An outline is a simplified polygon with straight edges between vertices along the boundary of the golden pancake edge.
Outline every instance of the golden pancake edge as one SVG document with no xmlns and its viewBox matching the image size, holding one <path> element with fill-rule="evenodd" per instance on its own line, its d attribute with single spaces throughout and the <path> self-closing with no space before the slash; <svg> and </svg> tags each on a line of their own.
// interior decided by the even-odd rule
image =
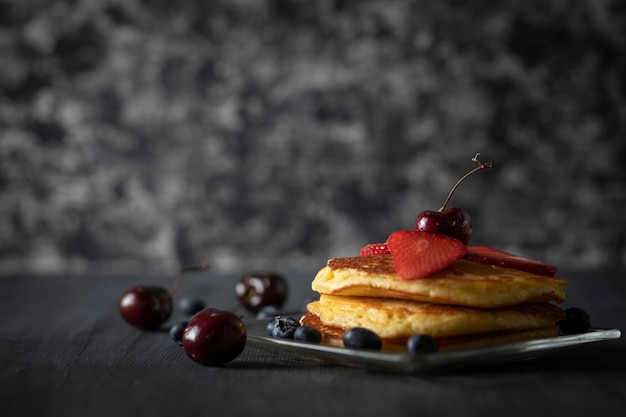
<svg viewBox="0 0 626 417">
<path fill-rule="evenodd" d="M 400 299 L 424 302 L 484 308 L 495 308 L 523 303 L 555 302 L 562 303 L 565 299 L 564 288 L 568 282 L 562 279 L 537 275 L 519 270 L 460 259 L 447 268 L 428 277 L 412 280 L 404 280 L 397 275 L 390 255 L 371 256 L 330 259 L 325 267 L 319 271 L 312 282 L 312 289 L 320 294 L 333 295 Z"/>
<path fill-rule="evenodd" d="M 367 297 L 352 297 L 321 295 L 319 300 L 307 304 L 307 312 L 317 316 L 324 325 L 344 329 L 355 327 L 364 327 L 376 332 L 382 339 L 405 338 L 415 334 L 427 334 L 435 338 L 442 338 L 498 332 L 524 331 L 551 327 L 564 318 L 563 309 L 549 303 L 527 303 L 492 309 L 486 309 L 381 298 Z"/>
<path fill-rule="evenodd" d="M 517 331 L 505 331 L 440 338 L 436 339 L 440 351 L 450 351 L 486 347 L 509 343 L 520 342 L 559 336 L 559 326 L 552 325 L 546 328 Z M 302 325 L 316 327 L 323 335 L 323 343 L 339 347 L 343 347 L 343 341 L 342 339 L 344 332 L 348 329 L 326 325 L 321 322 L 319 317 L 311 313 L 306 313 L 301 318 L 300 322 Z M 392 352 L 405 352 L 408 337 L 398 337 L 394 338 L 381 338 L 383 351 Z"/>
</svg>

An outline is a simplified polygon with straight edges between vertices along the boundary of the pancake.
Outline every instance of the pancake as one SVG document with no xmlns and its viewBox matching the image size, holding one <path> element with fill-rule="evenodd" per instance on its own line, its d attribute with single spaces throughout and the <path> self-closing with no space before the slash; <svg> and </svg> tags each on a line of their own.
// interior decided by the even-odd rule
<svg viewBox="0 0 626 417">
<path fill-rule="evenodd" d="M 554 337 L 559 336 L 559 327 L 554 325 L 546 328 L 521 331 L 508 331 L 490 332 L 479 334 L 466 335 L 453 337 L 442 337 L 436 338 L 439 347 L 439 351 L 449 351 L 478 348 L 525 341 Z M 306 313 L 300 320 L 301 324 L 318 328 L 323 336 L 322 342 L 334 346 L 343 347 L 342 335 L 348 329 L 323 324 L 318 316 L 312 313 Z M 406 344 L 408 337 L 397 337 L 395 338 L 382 338 L 382 350 L 389 352 L 406 352 Z"/>
<path fill-rule="evenodd" d="M 416 334 L 427 334 L 435 338 L 468 335 L 502 331 L 523 331 L 551 327 L 564 318 L 564 313 L 562 309 L 550 303 L 528 303 L 494 309 L 482 309 L 468 307 L 369 297 L 351 297 L 322 295 L 319 300 L 307 304 L 307 312 L 317 315 L 323 324 L 346 329 L 353 327 L 365 327 L 375 332 L 382 338 L 391 338 L 406 337 Z"/>
<path fill-rule="evenodd" d="M 496 308 L 526 303 L 563 302 L 565 298 L 564 288 L 568 281 L 557 278 L 543 276 L 509 268 L 460 259 L 445 269 L 427 277 L 413 280 L 404 280 L 397 275 L 390 254 L 347 258 L 332 258 L 318 273 L 312 283 L 312 289 L 321 294 L 332 295 L 387 298 L 482 308 Z"/>
</svg>

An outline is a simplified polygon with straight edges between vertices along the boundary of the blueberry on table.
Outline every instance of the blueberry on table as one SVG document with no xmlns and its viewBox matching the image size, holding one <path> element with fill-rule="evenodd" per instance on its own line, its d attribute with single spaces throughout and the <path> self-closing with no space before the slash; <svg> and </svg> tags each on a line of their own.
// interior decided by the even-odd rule
<svg viewBox="0 0 626 417">
<path fill-rule="evenodd" d="M 559 322 L 560 329 L 563 334 L 567 335 L 578 334 L 586 332 L 590 329 L 590 318 L 588 314 L 585 310 L 576 307 L 572 307 L 565 310 L 566 315 L 565 319 Z"/>
<path fill-rule="evenodd" d="M 320 343 L 322 339 L 322 335 L 320 331 L 316 328 L 311 326 L 301 326 L 295 329 L 294 336 L 294 340 L 307 342 Z"/>
<path fill-rule="evenodd" d="M 346 331 L 343 336 L 343 343 L 346 348 L 368 349 L 375 350 L 381 350 L 382 346 L 382 342 L 379 336 L 374 332 L 366 328 L 360 327 L 353 327 Z"/>
<path fill-rule="evenodd" d="M 437 342 L 431 336 L 423 334 L 418 334 L 412 336 L 408 339 L 406 344 L 407 352 L 413 354 L 433 353 L 438 351 L 439 349 Z"/>
<path fill-rule="evenodd" d="M 198 312 L 205 308 L 204 302 L 200 299 L 196 297 L 190 296 L 186 296 L 179 299 L 178 306 L 182 312 L 190 316 L 194 315 Z"/>
<path fill-rule="evenodd" d="M 271 337 L 292 339 L 294 338 L 294 334 L 297 328 L 300 327 L 300 323 L 295 319 L 291 317 L 279 315 L 275 317 L 268 323 L 267 328 L 268 332 Z"/>
<path fill-rule="evenodd" d="M 176 323 L 170 328 L 169 333 L 170 336 L 174 342 L 180 346 L 182 346 L 182 338 L 186 325 L 187 327 L 188 321 L 182 321 L 177 323 Z"/>
<path fill-rule="evenodd" d="M 277 306 L 273 305 L 269 305 L 262 308 L 256 313 L 256 319 L 268 319 L 273 317 L 279 315 L 279 309 Z"/>
</svg>

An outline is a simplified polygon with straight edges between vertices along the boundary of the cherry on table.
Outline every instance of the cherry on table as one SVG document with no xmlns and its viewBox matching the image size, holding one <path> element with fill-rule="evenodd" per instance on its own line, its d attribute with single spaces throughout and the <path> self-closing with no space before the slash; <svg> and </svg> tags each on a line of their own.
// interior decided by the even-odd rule
<svg viewBox="0 0 626 417">
<path fill-rule="evenodd" d="M 245 347 L 247 339 L 246 329 L 240 318 L 228 311 L 211 308 L 205 308 L 193 316 L 185 328 L 182 338 L 182 345 L 186 355 L 196 362 L 205 365 L 222 365 L 235 359 L 242 352 Z"/>
<path fill-rule="evenodd" d="M 235 293 L 241 305 L 251 312 L 257 313 L 265 307 L 272 306 L 279 308 L 283 305 L 286 299 L 288 290 L 286 281 L 281 274 L 271 272 L 267 273 L 254 272 L 243 275 L 237 283 L 235 287 Z"/>
<path fill-rule="evenodd" d="M 139 285 L 132 288 L 125 293 L 121 298 L 119 304 L 119 309 L 122 316 L 127 322 L 136 327 L 145 330 L 151 330 L 156 328 L 166 321 L 170 316 L 172 312 L 172 301 L 171 297 L 166 290 L 160 287 Z"/>
<path fill-rule="evenodd" d="M 123 294 L 119 301 L 118 306 L 120 313 L 123 319 L 130 324 L 142 330 L 152 330 L 157 328 L 161 325 L 170 317 L 173 310 L 172 298 L 180 283 L 185 272 L 192 271 L 200 271 L 208 268 L 208 263 L 203 263 L 199 265 L 184 267 L 180 269 L 174 283 L 169 291 L 157 286 L 138 285 L 132 288 Z"/>
</svg>

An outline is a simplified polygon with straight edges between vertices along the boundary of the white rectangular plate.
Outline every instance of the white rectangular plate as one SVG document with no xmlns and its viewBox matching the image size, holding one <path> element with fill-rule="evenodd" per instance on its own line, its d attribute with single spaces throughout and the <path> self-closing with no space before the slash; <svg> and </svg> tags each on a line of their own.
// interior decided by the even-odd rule
<svg viewBox="0 0 626 417">
<path fill-rule="evenodd" d="M 375 369 L 401 373 L 417 373 L 454 370 L 466 368 L 485 366 L 532 359 L 557 351 L 588 343 L 618 339 L 622 336 L 620 330 L 595 328 L 583 334 L 567 335 L 524 342 L 481 348 L 450 352 L 442 352 L 414 355 L 407 353 L 387 353 L 368 350 L 350 349 L 322 344 L 302 342 L 286 339 L 268 337 L 266 326 L 269 320 L 254 320 L 246 322 L 248 341 L 281 350 L 307 359 L 318 360 L 326 360 L 349 366 L 363 366 Z"/>
</svg>

